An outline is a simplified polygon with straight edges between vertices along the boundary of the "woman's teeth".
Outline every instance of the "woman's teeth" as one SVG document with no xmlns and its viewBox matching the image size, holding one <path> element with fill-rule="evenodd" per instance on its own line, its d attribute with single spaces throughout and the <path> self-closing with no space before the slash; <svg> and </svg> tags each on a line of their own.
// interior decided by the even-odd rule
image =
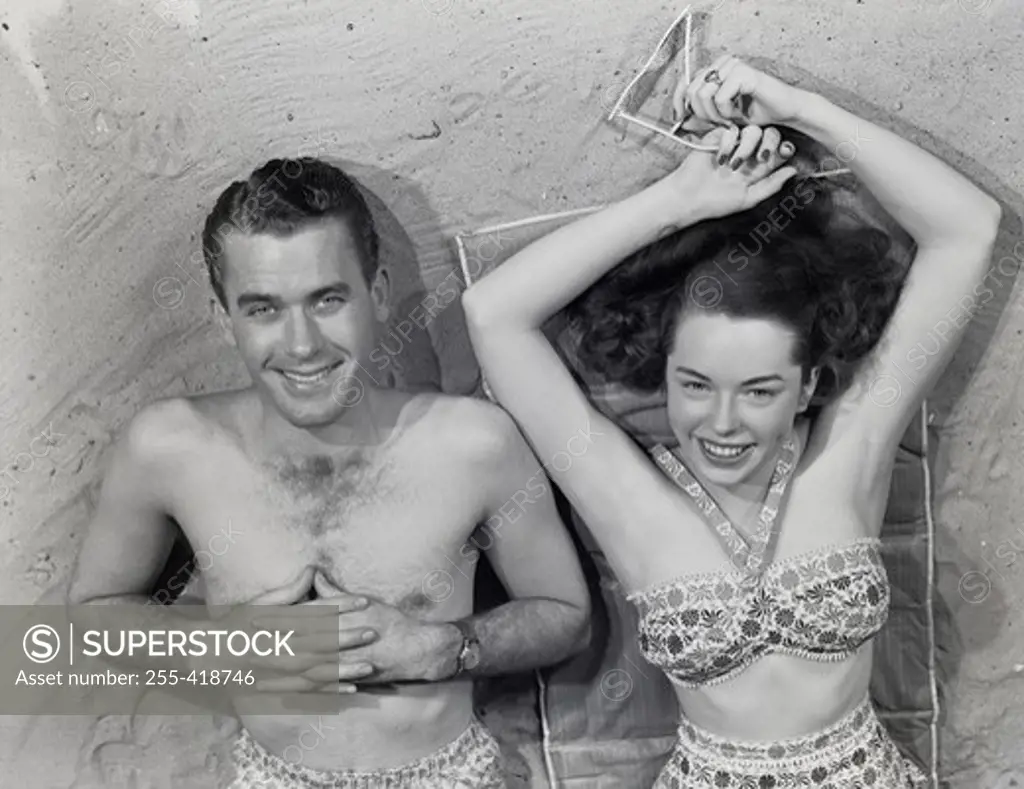
<svg viewBox="0 0 1024 789">
<path fill-rule="evenodd" d="M 752 446 L 751 444 L 739 445 L 727 445 L 715 444 L 702 439 L 701 438 L 700 442 L 703 449 L 711 456 L 726 459 L 735 459 Z"/>
</svg>

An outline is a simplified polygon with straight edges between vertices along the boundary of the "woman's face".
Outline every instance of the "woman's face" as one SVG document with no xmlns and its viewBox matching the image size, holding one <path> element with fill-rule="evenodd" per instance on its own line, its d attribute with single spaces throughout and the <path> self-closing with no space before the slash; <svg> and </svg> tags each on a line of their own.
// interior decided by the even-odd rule
<svg viewBox="0 0 1024 789">
<path fill-rule="evenodd" d="M 675 334 L 673 348 L 667 359 L 666 376 L 668 416 L 682 456 L 688 467 L 706 482 L 727 488 L 746 482 L 768 482 L 778 448 L 791 431 L 797 414 L 805 409 L 817 378 L 814 374 L 804 386 L 801 366 L 793 360 L 796 338 L 792 329 L 772 319 L 737 318 L 696 309 L 684 310 Z"/>
</svg>

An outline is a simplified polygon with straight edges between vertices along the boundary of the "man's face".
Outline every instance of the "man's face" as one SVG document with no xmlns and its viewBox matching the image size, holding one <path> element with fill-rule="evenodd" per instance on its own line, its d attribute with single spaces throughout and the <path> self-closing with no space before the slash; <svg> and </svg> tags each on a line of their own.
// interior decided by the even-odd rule
<svg viewBox="0 0 1024 789">
<path fill-rule="evenodd" d="M 346 220 L 331 219 L 305 224 L 289 235 L 259 234 L 234 234 L 225 240 L 224 290 L 236 344 L 257 388 L 291 424 L 303 427 L 317 427 L 334 423 L 352 403 L 351 391 L 367 384 L 363 364 L 375 346 L 379 322 L 387 318 L 387 277 L 379 270 L 371 289 L 367 284 L 360 268 L 361 254 Z"/>
</svg>

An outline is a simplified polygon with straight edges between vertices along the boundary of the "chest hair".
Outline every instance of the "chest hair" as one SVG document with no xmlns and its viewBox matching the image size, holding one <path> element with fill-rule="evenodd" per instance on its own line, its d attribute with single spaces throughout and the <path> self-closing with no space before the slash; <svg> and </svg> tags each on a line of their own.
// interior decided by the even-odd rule
<svg viewBox="0 0 1024 789">
<path fill-rule="evenodd" d="M 359 510 L 371 507 L 386 499 L 391 488 L 389 472 L 393 464 L 389 459 L 379 457 L 363 449 L 342 453 L 294 458 L 278 458 L 269 464 L 271 474 L 287 514 L 286 521 L 317 537 L 331 528 L 344 527 Z"/>
</svg>

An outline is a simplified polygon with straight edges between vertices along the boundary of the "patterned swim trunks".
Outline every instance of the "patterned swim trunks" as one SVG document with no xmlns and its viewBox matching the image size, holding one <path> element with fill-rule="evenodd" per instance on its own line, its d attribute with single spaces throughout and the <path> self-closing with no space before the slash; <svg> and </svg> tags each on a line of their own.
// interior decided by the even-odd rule
<svg viewBox="0 0 1024 789">
<path fill-rule="evenodd" d="M 244 729 L 233 748 L 235 775 L 228 789 L 505 789 L 502 760 L 498 742 L 475 717 L 468 727 L 458 738 L 434 753 L 401 767 L 369 771 L 323 771 L 299 765 L 266 751 Z"/>
<path fill-rule="evenodd" d="M 869 700 L 865 699 L 857 708 L 826 730 L 801 737 L 775 742 L 733 742 L 686 723 L 680 726 L 677 746 L 658 778 L 653 789 L 703 789 L 707 787 L 733 787 L 737 789 L 788 789 L 792 787 L 814 787 L 818 789 L 925 789 L 930 783 L 919 767 L 902 756 L 877 716 Z"/>
</svg>

